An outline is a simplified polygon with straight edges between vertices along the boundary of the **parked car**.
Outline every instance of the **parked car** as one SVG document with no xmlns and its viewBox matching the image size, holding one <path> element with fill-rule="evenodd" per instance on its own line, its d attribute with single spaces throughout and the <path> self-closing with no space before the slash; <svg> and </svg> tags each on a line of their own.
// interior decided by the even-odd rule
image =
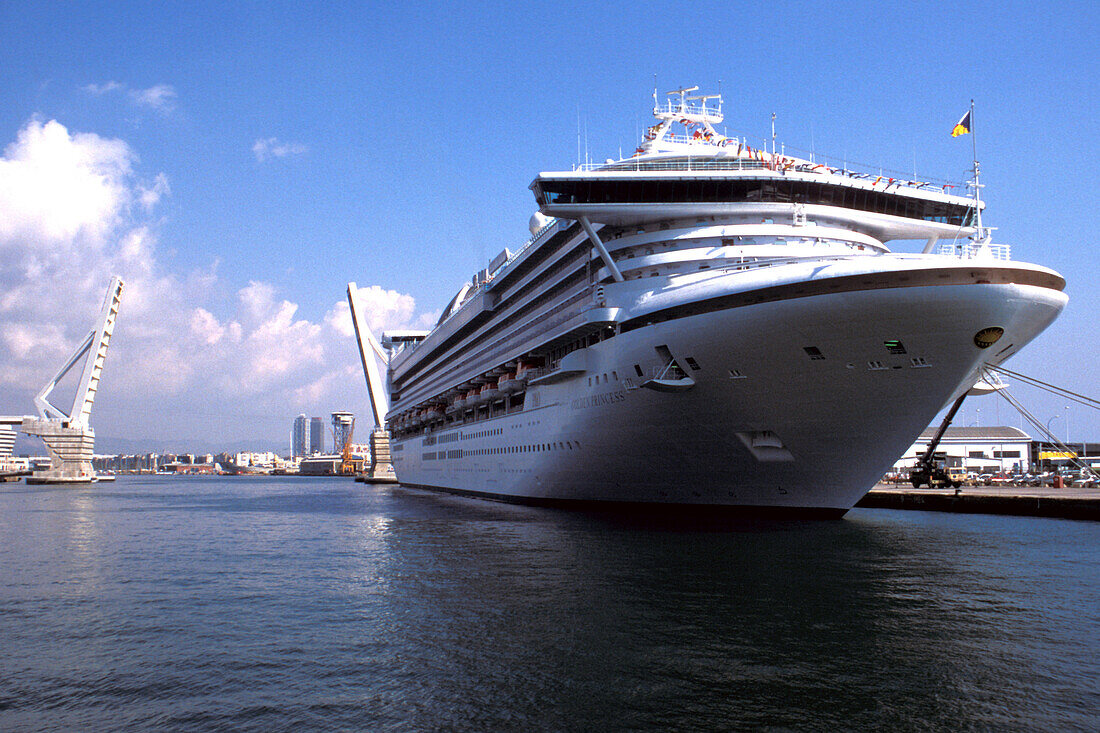
<svg viewBox="0 0 1100 733">
<path fill-rule="evenodd" d="M 1083 470 L 1078 473 L 1071 476 L 1067 485 L 1074 487 L 1095 488 L 1098 483 L 1098 478 L 1096 474 L 1091 471 Z"/>
</svg>

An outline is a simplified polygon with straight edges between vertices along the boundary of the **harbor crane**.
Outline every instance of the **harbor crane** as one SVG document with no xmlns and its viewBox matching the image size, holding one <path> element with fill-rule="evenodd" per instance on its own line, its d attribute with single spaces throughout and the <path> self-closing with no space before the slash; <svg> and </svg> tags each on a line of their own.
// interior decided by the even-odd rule
<svg viewBox="0 0 1100 733">
<path fill-rule="evenodd" d="M 355 467 L 352 448 L 355 429 L 355 419 L 353 416 L 341 453 L 341 463 L 338 471 L 340 475 L 351 475 L 355 473 Z"/>
</svg>

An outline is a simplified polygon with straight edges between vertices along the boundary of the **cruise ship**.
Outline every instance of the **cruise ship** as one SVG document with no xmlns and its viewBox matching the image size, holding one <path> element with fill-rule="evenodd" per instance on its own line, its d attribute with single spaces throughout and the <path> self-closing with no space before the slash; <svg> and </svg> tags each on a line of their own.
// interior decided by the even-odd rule
<svg viewBox="0 0 1100 733">
<path fill-rule="evenodd" d="M 1066 305 L 1063 277 L 1048 268 L 1011 260 L 1009 246 L 993 243 L 982 223 L 976 163 L 973 197 L 950 186 L 861 173 L 774 151 L 719 133 L 723 100 L 690 87 L 653 100 L 655 122 L 632 157 L 537 175 L 530 186 L 538 205 L 526 243 L 498 255 L 459 289 L 430 332 L 388 333 L 388 429 L 397 479 L 403 484 L 508 501 L 574 507 L 694 508 L 839 518 L 856 503 L 948 403 L 976 385 L 983 367 L 1008 360 L 1052 322 Z M 895 253 L 886 244 L 896 240 L 919 240 L 921 252 Z"/>
</svg>

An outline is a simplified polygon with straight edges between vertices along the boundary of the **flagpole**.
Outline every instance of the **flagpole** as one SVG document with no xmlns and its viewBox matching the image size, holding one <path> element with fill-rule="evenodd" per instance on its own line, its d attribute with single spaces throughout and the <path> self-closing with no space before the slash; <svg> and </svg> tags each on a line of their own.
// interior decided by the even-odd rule
<svg viewBox="0 0 1100 733">
<path fill-rule="evenodd" d="M 976 151 L 976 137 L 974 119 L 974 101 L 972 98 L 970 106 L 970 132 L 972 139 L 974 184 L 974 197 L 976 216 L 976 232 L 974 236 L 974 241 L 980 243 L 984 238 L 984 231 L 982 226 L 981 213 L 980 186 L 979 172 L 980 168 Z"/>
</svg>

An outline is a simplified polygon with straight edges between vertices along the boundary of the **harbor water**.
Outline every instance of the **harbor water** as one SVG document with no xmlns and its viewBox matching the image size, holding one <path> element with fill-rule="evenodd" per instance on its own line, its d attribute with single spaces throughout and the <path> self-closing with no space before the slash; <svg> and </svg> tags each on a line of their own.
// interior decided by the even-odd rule
<svg viewBox="0 0 1100 733">
<path fill-rule="evenodd" d="M 0 730 L 714 730 L 718 729 L 1097 730 L 1100 718 L 1100 522 L 856 508 L 840 521 L 748 521 L 708 527 L 499 504 L 396 487 L 371 487 L 345 480 L 286 477 L 121 477 L 116 483 L 80 488 L 0 484 Z"/>
</svg>

